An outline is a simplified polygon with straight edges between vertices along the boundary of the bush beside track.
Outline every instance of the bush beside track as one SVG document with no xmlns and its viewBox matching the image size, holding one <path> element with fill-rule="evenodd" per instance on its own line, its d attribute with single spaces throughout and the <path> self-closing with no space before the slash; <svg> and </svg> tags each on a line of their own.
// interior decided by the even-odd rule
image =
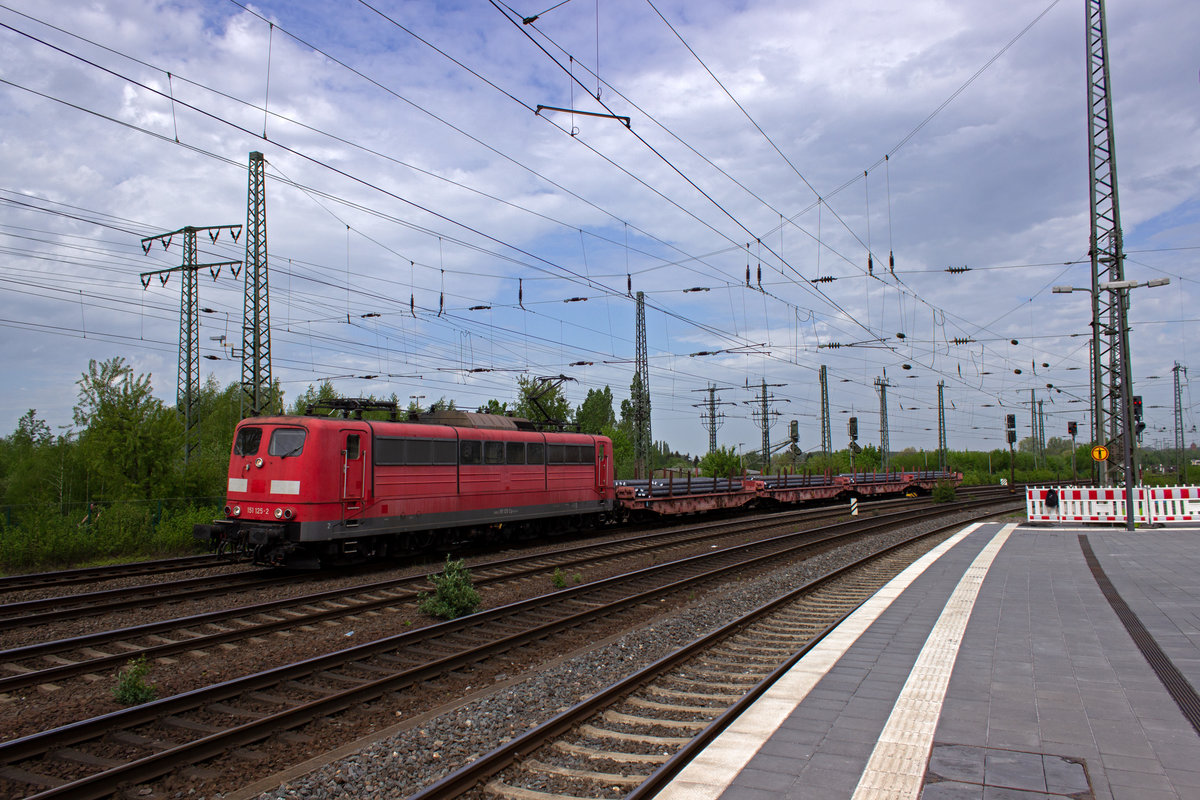
<svg viewBox="0 0 1200 800">
<path fill-rule="evenodd" d="M 0 521 L 0 573 L 7 574 L 57 568 L 200 553 L 192 534 L 194 524 L 210 521 L 220 513 L 220 499 L 198 505 L 193 501 L 180 499 L 171 501 L 125 502 L 105 504 L 89 512 L 86 507 L 62 511 L 31 506 L 7 509 Z"/>
</svg>

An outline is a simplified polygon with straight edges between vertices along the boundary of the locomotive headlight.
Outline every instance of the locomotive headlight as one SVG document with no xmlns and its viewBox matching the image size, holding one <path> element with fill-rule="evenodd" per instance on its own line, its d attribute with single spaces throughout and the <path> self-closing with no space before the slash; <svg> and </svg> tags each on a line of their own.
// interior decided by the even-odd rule
<svg viewBox="0 0 1200 800">
<path fill-rule="evenodd" d="M 233 511 L 231 507 L 232 506 L 226 505 L 224 508 L 224 512 L 226 516 L 231 516 L 233 515 Z"/>
<path fill-rule="evenodd" d="M 255 466 L 259 468 L 262 468 L 264 463 L 263 458 L 260 457 L 255 460 Z"/>
<path fill-rule="evenodd" d="M 277 508 L 274 513 L 275 519 L 282 519 L 284 513 L 282 508 Z"/>
<path fill-rule="evenodd" d="M 241 512 L 240 506 L 234 506 L 232 509 L 232 515 L 236 517 L 236 516 L 240 516 Z"/>
<path fill-rule="evenodd" d="M 293 510 L 289 508 L 283 510 L 283 515 L 284 519 L 289 520 L 293 518 L 294 514 Z"/>
</svg>

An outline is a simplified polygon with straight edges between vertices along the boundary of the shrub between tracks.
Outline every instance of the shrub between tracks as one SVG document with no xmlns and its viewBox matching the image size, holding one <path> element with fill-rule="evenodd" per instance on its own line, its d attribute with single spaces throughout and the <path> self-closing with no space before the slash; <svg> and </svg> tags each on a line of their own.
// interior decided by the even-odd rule
<svg viewBox="0 0 1200 800">
<path fill-rule="evenodd" d="M 481 598 L 474 587 L 470 573 L 462 560 L 452 561 L 447 554 L 443 574 L 430 576 L 435 589 L 435 594 L 421 593 L 418 598 L 418 607 L 423 613 L 448 619 L 452 619 L 474 613 L 481 603 Z"/>
<path fill-rule="evenodd" d="M 153 700 L 158 696 L 156 687 L 145 682 L 145 678 L 149 671 L 149 666 L 144 655 L 129 660 L 124 668 L 118 672 L 118 682 L 112 693 L 116 700 L 125 705 L 137 705 Z"/>
</svg>

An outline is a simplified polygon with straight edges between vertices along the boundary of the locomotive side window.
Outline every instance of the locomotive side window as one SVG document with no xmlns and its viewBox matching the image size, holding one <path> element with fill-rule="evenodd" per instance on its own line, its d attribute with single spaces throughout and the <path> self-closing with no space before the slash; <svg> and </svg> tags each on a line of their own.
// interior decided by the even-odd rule
<svg viewBox="0 0 1200 800">
<path fill-rule="evenodd" d="M 484 463 L 489 465 L 498 464 L 503 464 L 505 460 L 504 442 L 488 441 L 484 443 Z"/>
<path fill-rule="evenodd" d="M 526 444 L 526 463 L 540 465 L 545 463 L 545 444 L 540 442 L 534 443 L 531 442 Z"/>
<path fill-rule="evenodd" d="M 300 455 L 303 450 L 306 434 L 305 429 L 295 428 L 279 428 L 272 431 L 268 451 L 269 455 L 274 456 L 287 457 Z"/>
<path fill-rule="evenodd" d="M 410 465 L 429 465 L 432 459 L 433 443 L 429 440 L 411 439 L 406 442 L 407 448 L 406 457 L 404 463 Z"/>
<path fill-rule="evenodd" d="M 511 465 L 521 465 L 525 464 L 525 443 L 521 442 L 508 442 L 506 445 L 506 464 Z"/>
<path fill-rule="evenodd" d="M 595 461 L 595 445 L 584 445 L 578 447 L 580 463 L 591 464 Z"/>
<path fill-rule="evenodd" d="M 432 463 L 438 465 L 454 465 L 458 462 L 457 453 L 457 442 L 453 440 L 433 440 L 433 444 Z"/>
<path fill-rule="evenodd" d="M 547 446 L 547 463 L 556 464 L 566 463 L 566 445 L 551 444 Z"/>
<path fill-rule="evenodd" d="M 458 463 L 458 444 L 455 440 L 435 439 L 408 439 L 393 437 L 377 437 L 375 445 L 375 464 L 389 466 L 432 465 L 454 465 Z"/>
<path fill-rule="evenodd" d="M 261 442 L 262 434 L 262 429 L 258 427 L 244 427 L 238 430 L 234 445 L 233 451 L 234 455 L 245 456 L 255 455 L 258 451 Z"/>
<path fill-rule="evenodd" d="M 358 434 L 352 434 L 347 436 L 346 451 L 347 460 L 357 460 L 361 454 L 360 437 Z"/>
<path fill-rule="evenodd" d="M 460 463 L 464 465 L 478 465 L 482 463 L 482 443 L 477 441 L 464 440 L 460 442 L 459 450 L 460 456 Z"/>
<path fill-rule="evenodd" d="M 405 463 L 405 439 L 378 437 L 375 444 L 374 458 L 377 465 L 401 465 Z"/>
</svg>

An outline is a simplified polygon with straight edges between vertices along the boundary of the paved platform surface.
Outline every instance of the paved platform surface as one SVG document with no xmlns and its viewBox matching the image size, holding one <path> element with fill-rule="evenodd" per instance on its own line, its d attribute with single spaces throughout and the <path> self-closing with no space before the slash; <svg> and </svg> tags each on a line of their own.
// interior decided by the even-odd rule
<svg viewBox="0 0 1200 800">
<path fill-rule="evenodd" d="M 881 592 L 805 658 L 658 795 L 662 799 L 785 800 L 843 798 L 924 798 L 928 800 L 1159 800 L 1200 797 L 1200 737 L 1106 597 L 1085 556 L 1085 544 L 1120 599 L 1176 672 L 1175 693 L 1200 705 L 1191 688 L 1200 686 L 1200 527 L 1175 527 L 1135 531 L 992 524 L 970 527 Z"/>
</svg>

